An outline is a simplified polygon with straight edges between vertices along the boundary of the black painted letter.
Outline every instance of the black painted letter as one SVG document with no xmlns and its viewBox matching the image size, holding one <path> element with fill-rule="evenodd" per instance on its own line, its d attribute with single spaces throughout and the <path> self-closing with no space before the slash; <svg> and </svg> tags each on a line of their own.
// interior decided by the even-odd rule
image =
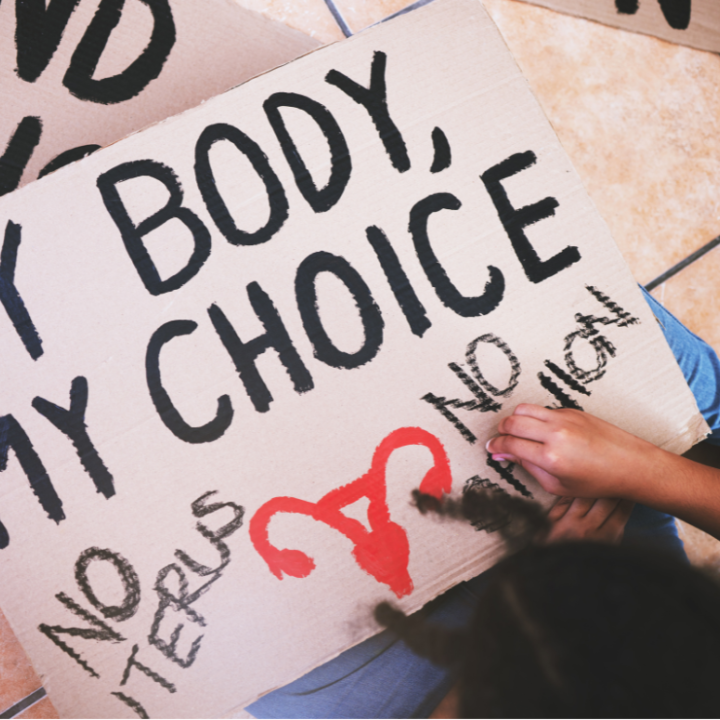
<svg viewBox="0 0 720 720">
<path fill-rule="evenodd" d="M 19 245 L 21 241 L 21 226 L 8 220 L 5 232 L 4 240 L 0 257 L 0 301 L 13 324 L 25 347 L 33 360 L 37 360 L 43 353 L 42 342 L 22 299 L 14 283 L 14 276 Z"/>
<path fill-rule="evenodd" d="M 32 406 L 70 439 L 75 447 L 83 467 L 92 479 L 98 492 L 109 498 L 115 494 L 113 478 L 100 457 L 89 436 L 85 420 L 88 398 L 88 384 L 86 378 L 79 376 L 72 381 L 70 393 L 70 408 L 67 410 L 38 396 L 33 399 Z"/>
<path fill-rule="evenodd" d="M 109 550 L 96 547 L 91 547 L 81 553 L 75 565 L 75 579 L 86 598 L 105 618 L 120 622 L 127 620 L 136 613 L 141 599 L 139 578 L 131 564 L 118 553 Z M 118 573 L 124 592 L 123 602 L 116 606 L 109 606 L 100 601 L 92 589 L 87 574 L 88 567 L 92 561 L 110 562 Z"/>
<path fill-rule="evenodd" d="M 211 236 L 204 224 L 190 209 L 182 206 L 183 194 L 180 182 L 171 168 L 153 160 L 144 160 L 124 163 L 101 175 L 96 182 L 107 209 L 119 229 L 127 251 L 148 291 L 153 295 L 158 295 L 178 289 L 195 276 L 208 258 L 211 250 Z M 172 219 L 180 220 L 191 232 L 194 240 L 194 250 L 185 267 L 169 278 L 162 280 L 143 242 L 143 237 Z M 171 195 L 165 206 L 138 224 L 134 224 L 120 197 L 117 188 L 119 183 L 143 176 L 153 178 L 162 183 Z"/>
<path fill-rule="evenodd" d="M 580 260 L 581 256 L 577 247 L 569 246 L 547 260 L 542 261 L 524 233 L 524 228 L 539 221 L 554 216 L 558 201 L 552 197 L 547 197 L 536 203 L 516 209 L 512 206 L 501 181 L 533 166 L 537 159 L 532 151 L 513 155 L 483 173 L 481 178 L 492 200 L 516 254 L 528 279 L 534 283 L 542 282 Z"/>
<path fill-rule="evenodd" d="M 42 123 L 39 117 L 27 116 L 19 123 L 0 160 L 0 195 L 6 194 L 14 190 L 18 187 L 24 171 L 41 137 L 42 131 Z"/>
<path fill-rule="evenodd" d="M 219 123 L 206 127 L 197 142 L 195 152 L 195 171 L 197 184 L 210 214 L 218 228 L 230 243 L 237 245 L 257 245 L 268 241 L 282 227 L 288 216 L 288 203 L 281 183 L 259 145 L 243 132 L 231 125 Z M 252 233 L 238 228 L 217 188 L 209 157 L 209 153 L 213 144 L 226 139 L 246 156 L 265 186 L 270 208 L 269 218 L 264 226 Z"/>
<path fill-rule="evenodd" d="M 366 88 L 336 70 L 330 70 L 326 76 L 326 81 L 342 90 L 357 103 L 365 107 L 375 126 L 393 165 L 400 172 L 406 172 L 410 167 L 410 161 L 404 140 L 399 130 L 389 115 L 385 74 L 387 57 L 385 53 L 378 51 L 374 53 L 371 69 L 370 87 Z"/>
<path fill-rule="evenodd" d="M 326 107 L 306 96 L 294 93 L 275 93 L 266 100 L 263 106 L 269 121 L 279 141 L 286 159 L 293 173 L 298 189 L 316 213 L 327 211 L 338 202 L 348 183 L 351 171 L 351 162 L 349 150 L 343 134 L 334 117 Z M 327 186 L 318 190 L 294 142 L 287 129 L 279 109 L 281 107 L 293 107 L 307 113 L 317 124 L 328 143 L 331 156 L 331 171 Z"/>
<path fill-rule="evenodd" d="M 376 355 L 383 341 L 384 322 L 380 310 L 375 302 L 367 285 L 360 275 L 344 258 L 325 252 L 316 252 L 307 257 L 300 265 L 297 271 L 295 285 L 297 303 L 307 335 L 314 347 L 314 356 L 319 360 L 333 367 L 353 369 L 371 361 Z M 352 295 L 359 310 L 364 332 L 364 341 L 362 347 L 354 353 L 347 353 L 340 350 L 335 346 L 322 325 L 319 313 L 316 286 L 316 277 L 322 272 L 330 272 L 343 282 Z"/>
<path fill-rule="evenodd" d="M 113 30 L 120 20 L 125 0 L 102 0 L 96 13 L 72 56 L 70 64 L 63 80 L 65 87 L 79 99 L 104 104 L 120 103 L 135 97 L 152 81 L 158 77 L 176 40 L 175 26 L 168 0 L 141 0 L 151 11 L 153 18 L 153 30 L 148 44 L 139 56 L 122 72 L 112 77 L 97 79 L 92 78 Z"/>
<path fill-rule="evenodd" d="M 232 422 L 233 410 L 229 396 L 225 394 L 219 398 L 216 417 L 205 425 L 198 427 L 188 425 L 173 405 L 169 395 L 162 385 L 159 363 L 160 351 L 165 344 L 176 337 L 191 334 L 197 327 L 197 323 L 189 320 L 175 320 L 164 324 L 154 333 L 148 345 L 146 356 L 146 377 L 151 398 L 162 421 L 178 438 L 189 443 L 202 443 L 214 441 L 223 435 Z"/>
<path fill-rule="evenodd" d="M 35 82 L 48 65 L 59 44 L 71 14 L 76 8 L 80 0 L 40 0 L 16 0 L 16 23 L 17 75 L 23 80 L 30 83 Z"/>
<path fill-rule="evenodd" d="M 279 315 L 271 299 L 255 281 L 247 286 L 248 296 L 253 309 L 267 332 L 247 342 L 242 341 L 222 310 L 215 303 L 208 309 L 208 313 L 217 333 L 231 357 L 248 394 L 257 412 L 267 412 L 273 399 L 255 364 L 257 357 L 271 347 L 275 349 L 291 380 L 296 392 L 303 393 L 313 389 L 314 385 L 310 374 L 296 350 Z"/>
<path fill-rule="evenodd" d="M 436 193 L 418 202 L 411 210 L 409 227 L 418 257 L 427 276 L 443 304 L 463 317 L 473 317 L 488 314 L 496 308 L 503 297 L 505 284 L 502 272 L 494 266 L 488 266 L 489 277 L 482 295 L 471 297 L 463 296 L 447 276 L 431 246 L 428 233 L 428 222 L 430 215 L 443 209 L 458 210 L 461 206 L 460 200 L 450 193 Z"/>
<path fill-rule="evenodd" d="M 65 518 L 62 506 L 62 502 L 58 496 L 43 464 L 23 428 L 11 414 L 0 417 L 0 473 L 7 468 L 8 452 L 9 447 L 13 449 L 19 462 L 29 481 L 33 492 L 36 496 L 48 517 L 58 523 Z M 4 525 L 0 521 L 0 549 L 7 547 L 9 543 L 9 535 Z"/>
</svg>

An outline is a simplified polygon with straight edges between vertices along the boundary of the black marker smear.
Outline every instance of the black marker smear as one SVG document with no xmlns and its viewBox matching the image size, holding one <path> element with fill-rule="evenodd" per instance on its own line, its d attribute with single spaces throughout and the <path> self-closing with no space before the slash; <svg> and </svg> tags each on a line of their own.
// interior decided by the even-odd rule
<svg viewBox="0 0 720 720">
<path fill-rule="evenodd" d="M 171 693 L 175 693 L 177 690 L 174 684 L 173 684 L 138 661 L 135 658 L 139 649 L 139 645 L 134 645 L 119 686 L 124 686 L 128 681 L 131 668 L 135 667 L 152 680 L 160 685 Z"/>
<path fill-rule="evenodd" d="M 295 285 L 297 303 L 305 331 L 314 348 L 314 357 L 332 367 L 347 369 L 355 369 L 373 360 L 379 351 L 384 338 L 384 321 L 380 310 L 364 280 L 345 258 L 322 251 L 311 254 L 301 262 L 296 274 Z M 359 311 L 363 330 L 364 339 L 361 348 L 353 353 L 344 352 L 336 347 L 327 333 L 321 321 L 316 288 L 317 275 L 324 272 L 331 273 L 344 285 L 352 296 L 356 307 Z"/>
<path fill-rule="evenodd" d="M 62 502 L 57 494 L 42 462 L 25 431 L 12 415 L 0 416 L 0 473 L 7 468 L 8 450 L 13 449 L 20 464 L 30 483 L 33 492 L 50 519 L 58 523 L 66 518 L 62 508 Z M 4 525 L 0 521 L 0 549 L 7 547 L 9 543 L 9 535 Z"/>
<path fill-rule="evenodd" d="M 247 287 L 248 298 L 254 311 L 265 329 L 265 333 L 245 342 L 240 339 L 232 325 L 222 310 L 214 303 L 208 310 L 208 314 L 214 327 L 224 346 L 229 353 L 256 411 L 267 412 L 273 397 L 261 376 L 255 362 L 258 356 L 271 348 L 276 351 L 292 382 L 295 391 L 300 394 L 313 390 L 314 386 L 312 378 L 295 347 L 273 302 L 257 282 L 251 282 Z"/>
<path fill-rule="evenodd" d="M 43 177 L 65 166 L 90 155 L 102 146 L 94 144 L 89 144 L 70 149 L 59 154 L 44 167 L 38 174 L 38 179 Z"/>
<path fill-rule="evenodd" d="M 489 333 L 474 339 L 468 346 L 466 352 L 466 360 L 470 366 L 473 373 L 478 381 L 488 392 L 497 397 L 509 397 L 516 386 L 518 385 L 521 369 L 519 361 L 507 344 L 501 338 Z M 502 390 L 497 389 L 490 382 L 485 379 L 480 370 L 477 361 L 476 355 L 477 345 L 481 342 L 492 344 L 499 348 L 506 355 L 511 367 L 511 374 L 507 387 Z"/>
<path fill-rule="evenodd" d="M 559 378 L 564 382 L 572 389 L 587 396 L 592 394 L 584 386 L 579 383 L 571 376 L 550 360 L 545 360 L 544 365 L 550 370 Z"/>
<path fill-rule="evenodd" d="M 509 484 L 522 495 L 529 498 L 533 498 L 533 495 L 522 482 L 515 478 L 512 471 L 515 466 L 513 463 L 509 463 L 505 469 L 498 461 L 493 460 L 491 453 L 487 453 L 487 465 L 494 470 Z"/>
<path fill-rule="evenodd" d="M 462 491 L 464 495 L 470 492 L 481 491 L 491 492 L 494 494 L 508 495 L 508 493 L 496 483 L 492 483 L 489 479 L 480 478 L 480 476 L 476 475 L 467 480 Z M 479 520 L 472 522 L 473 527 L 478 531 L 484 530 L 488 533 L 496 532 L 510 523 L 511 519 L 510 513 L 506 512 L 503 516 L 498 517 L 494 519 Z"/>
<path fill-rule="evenodd" d="M 70 438 L 75 448 L 83 466 L 92 479 L 98 492 L 108 499 L 115 494 L 113 478 L 100 457 L 89 436 L 85 416 L 88 399 L 88 384 L 86 378 L 79 376 L 72 381 L 70 393 L 70 409 L 67 410 L 38 396 L 33 399 L 32 407 L 45 417 L 62 432 Z"/>
<path fill-rule="evenodd" d="M 333 207 L 340 199 L 349 181 L 352 167 L 349 148 L 340 127 L 331 112 L 319 102 L 300 94 L 292 93 L 274 93 L 264 102 L 263 107 L 294 176 L 298 188 L 307 202 L 316 213 L 325 212 Z M 318 190 L 291 136 L 279 111 L 279 107 L 291 107 L 301 110 L 314 120 L 327 142 L 330 150 L 331 160 L 330 175 L 326 186 Z"/>
<path fill-rule="evenodd" d="M 149 720 L 149 716 L 141 704 L 134 699 L 120 692 L 111 692 L 111 694 L 115 696 L 134 711 L 138 717 Z"/>
<path fill-rule="evenodd" d="M 0 254 L 0 301 L 31 358 L 36 361 L 43 353 L 42 342 L 23 301 L 14 283 L 14 279 L 19 245 L 21 241 L 21 226 L 8 220 L 5 232 L 3 244 Z"/>
<path fill-rule="evenodd" d="M 41 137 L 42 131 L 42 123 L 40 117 L 28 116 L 21 119 L 0 160 L 0 196 L 9 193 L 18 187 L 23 173 Z"/>
<path fill-rule="evenodd" d="M 538 375 L 541 385 L 553 395 L 558 401 L 561 407 L 571 409 L 584 410 L 574 399 L 569 396 L 548 376 L 541 372 Z"/>
<path fill-rule="evenodd" d="M 106 549 L 92 547 L 82 552 L 75 565 L 75 580 L 88 601 L 106 618 L 121 622 L 127 620 L 136 613 L 141 599 L 139 579 L 132 565 L 123 557 L 119 554 Z M 119 575 L 124 592 L 123 602 L 116 606 L 107 606 L 99 600 L 92 589 L 87 576 L 87 569 L 92 561 L 99 561 L 110 562 L 114 567 Z"/>
<path fill-rule="evenodd" d="M 218 228 L 230 243 L 237 246 L 247 246 L 265 243 L 277 233 L 288 218 L 288 201 L 282 185 L 265 154 L 257 143 L 236 127 L 227 124 L 220 123 L 207 126 L 196 143 L 195 154 L 195 172 L 197 184 L 209 213 Z M 269 208 L 269 216 L 264 226 L 252 232 L 239 229 L 229 211 L 217 187 L 210 160 L 210 148 L 219 141 L 228 141 L 247 157 L 255 172 L 265 187 Z"/>
<path fill-rule="evenodd" d="M 55 597 L 72 612 L 96 628 L 65 628 L 59 625 L 51 626 L 43 623 L 38 626 L 39 631 L 46 635 L 49 639 L 91 675 L 96 678 L 100 677 L 96 671 L 72 648 L 57 636 L 61 634 L 66 634 L 72 637 L 80 637 L 84 639 L 99 641 L 109 641 L 115 643 L 123 642 L 125 638 L 96 616 L 82 608 L 64 593 L 60 592 Z"/>
<path fill-rule="evenodd" d="M 394 250 L 387 237 L 381 229 L 375 226 L 371 226 L 366 229 L 367 238 L 376 254 L 397 301 L 404 314 L 413 334 L 421 338 L 432 323 L 427 317 L 426 311 L 416 294 Z"/>
<path fill-rule="evenodd" d="M 445 134 L 439 127 L 435 127 L 432 132 L 432 139 L 434 151 L 434 155 L 432 165 L 430 169 L 430 173 L 438 173 L 450 167 L 451 163 L 451 152 L 448 140 Z"/>
<path fill-rule="evenodd" d="M 405 142 L 399 130 L 389 115 L 385 75 L 387 55 L 383 52 L 377 50 L 374 54 L 371 69 L 370 87 L 366 88 L 334 69 L 329 71 L 325 79 L 328 83 L 337 87 L 344 92 L 357 103 L 365 107 L 371 118 L 394 168 L 400 172 L 404 172 L 410 169 L 410 162 Z"/>
</svg>

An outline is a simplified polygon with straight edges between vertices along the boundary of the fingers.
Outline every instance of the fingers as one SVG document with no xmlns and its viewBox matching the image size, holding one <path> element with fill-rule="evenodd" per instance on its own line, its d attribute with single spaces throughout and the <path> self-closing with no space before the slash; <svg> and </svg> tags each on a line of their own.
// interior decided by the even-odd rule
<svg viewBox="0 0 720 720">
<path fill-rule="evenodd" d="M 548 519 L 552 522 L 556 522 L 565 516 L 573 500 L 573 498 L 566 496 L 561 496 L 548 512 Z"/>
<path fill-rule="evenodd" d="M 542 465 L 543 444 L 534 441 L 516 437 L 512 435 L 501 435 L 493 438 L 486 444 L 486 448 L 493 456 L 497 455 L 515 458 L 515 461 L 525 459 L 536 465 Z"/>
<path fill-rule="evenodd" d="M 518 415 L 511 415 L 499 421 L 498 430 L 502 435 L 509 435 L 539 442 L 543 442 L 547 436 L 549 428 L 548 422 L 533 417 Z"/>
<path fill-rule="evenodd" d="M 611 542 L 619 542 L 622 538 L 625 526 L 635 505 L 629 501 L 605 498 L 597 499 L 562 497 L 547 515 L 552 525 L 547 541 L 572 540 L 580 539 Z"/>
</svg>

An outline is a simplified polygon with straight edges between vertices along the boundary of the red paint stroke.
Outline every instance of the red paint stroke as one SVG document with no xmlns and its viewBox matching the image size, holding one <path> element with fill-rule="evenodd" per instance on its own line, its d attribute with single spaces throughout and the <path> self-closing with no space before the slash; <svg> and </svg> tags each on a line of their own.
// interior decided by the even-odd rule
<svg viewBox="0 0 720 720">
<path fill-rule="evenodd" d="M 316 503 L 289 497 L 276 497 L 264 504 L 254 515 L 249 526 L 250 539 L 275 576 L 283 580 L 283 573 L 296 578 L 306 578 L 315 567 L 313 559 L 299 550 L 275 548 L 269 541 L 268 526 L 272 517 L 279 513 L 293 513 L 306 515 L 339 531 L 354 543 L 353 555 L 359 566 L 378 581 L 387 585 L 399 598 L 410 594 L 414 587 L 408 571 L 409 545 L 406 533 L 402 527 L 391 521 L 386 496 L 386 467 L 391 454 L 399 448 L 414 445 L 423 445 L 431 451 L 434 463 L 421 482 L 420 491 L 440 499 L 444 493 L 450 493 L 452 481 L 448 457 L 443 446 L 435 436 L 420 428 L 408 427 L 396 430 L 386 437 L 375 450 L 370 470 L 358 479 L 328 493 Z M 343 514 L 340 509 L 353 503 L 366 496 L 369 500 L 368 519 L 371 531 L 367 531 L 362 523 Z"/>
</svg>

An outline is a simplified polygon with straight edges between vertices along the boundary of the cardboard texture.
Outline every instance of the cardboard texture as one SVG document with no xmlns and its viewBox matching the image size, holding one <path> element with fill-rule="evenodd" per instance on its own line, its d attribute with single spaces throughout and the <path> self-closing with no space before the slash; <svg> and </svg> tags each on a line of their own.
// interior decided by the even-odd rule
<svg viewBox="0 0 720 720">
<path fill-rule="evenodd" d="M 0 602 L 61 715 L 78 717 L 215 716 L 231 713 L 377 631 L 370 618 L 375 603 L 388 598 L 411 612 L 454 584 L 489 567 L 501 553 L 497 533 L 421 517 L 408 501 L 414 487 L 439 495 L 481 485 L 550 501 L 524 472 L 488 460 L 483 445 L 519 401 L 581 407 L 677 453 L 703 438 L 707 428 L 645 301 L 493 23 L 477 0 L 439 0 L 347 40 L 317 51 L 101 151 L 1 199 L 2 255 L 0 473 Z"/>
<path fill-rule="evenodd" d="M 627 30 L 655 36 L 668 41 L 714 52 L 720 52 L 720 4 L 715 0 L 523 0 L 537 5 L 600 22 Z"/>
<path fill-rule="evenodd" d="M 227 0 L 133 0 L 123 3 L 116 0 L 72 0 L 61 7 L 41 2 L 8 2 L 0 4 L 0 83 L 3 99 L 0 115 L 0 141 L 5 149 L 0 162 L 0 195 L 35 179 L 43 171 L 82 156 L 98 146 L 106 146 L 147 125 L 186 110 L 261 73 L 289 61 L 319 46 L 318 41 Z"/>
</svg>

